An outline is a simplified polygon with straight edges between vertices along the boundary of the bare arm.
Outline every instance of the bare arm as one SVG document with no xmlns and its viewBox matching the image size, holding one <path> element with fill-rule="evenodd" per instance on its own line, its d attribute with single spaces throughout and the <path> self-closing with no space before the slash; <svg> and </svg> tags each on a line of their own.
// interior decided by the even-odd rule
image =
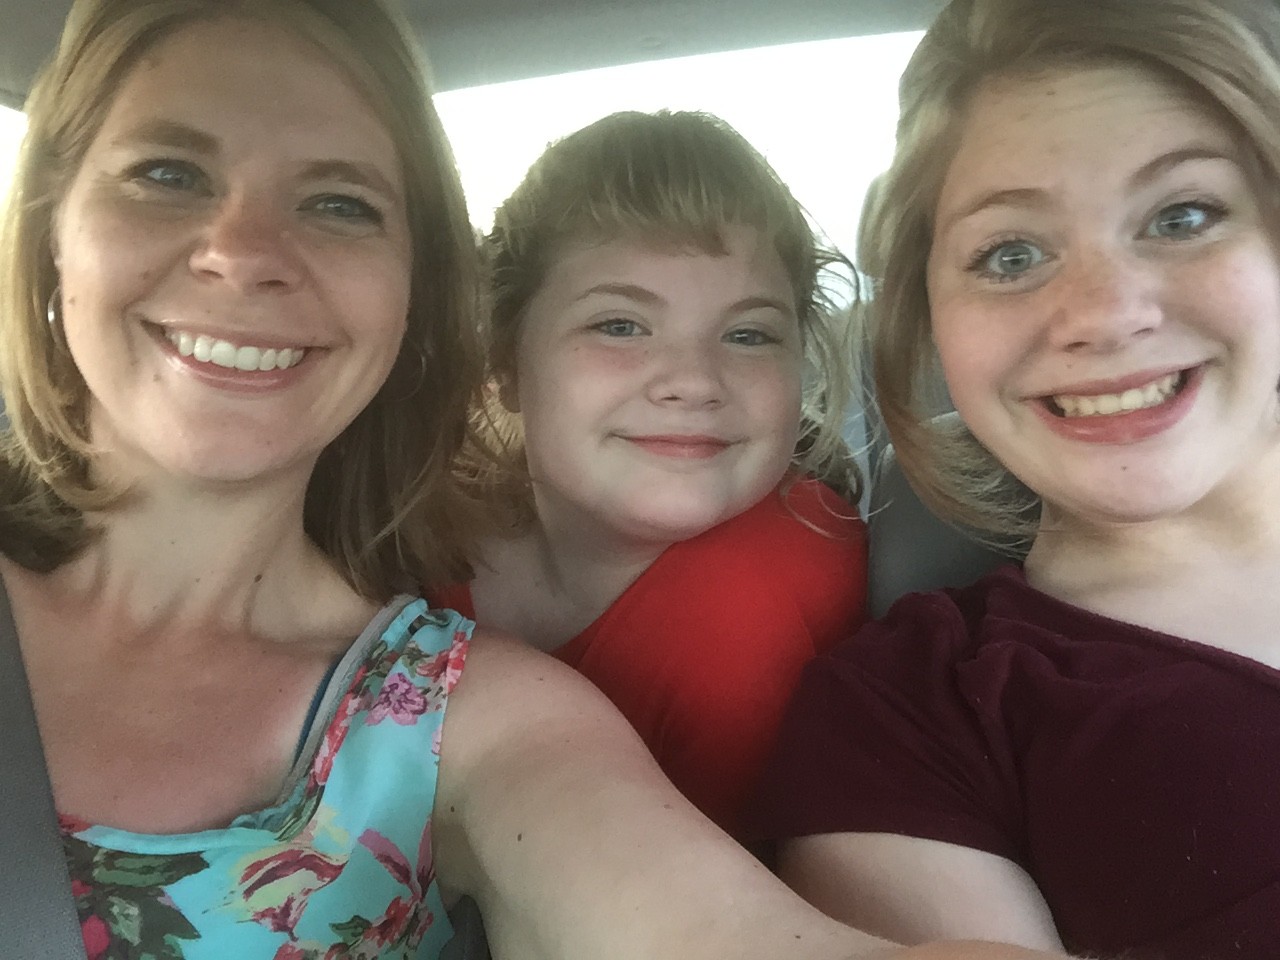
<svg viewBox="0 0 1280 960">
<path fill-rule="evenodd" d="M 995 940 L 1042 949 L 1063 949 L 1047 904 L 1031 877 L 1014 862 L 989 853 L 949 843 L 882 833 L 839 833 L 797 838 L 782 845 L 778 867 L 783 878 L 809 902 L 841 921 L 902 943 L 920 943 L 943 939 Z"/>
<path fill-rule="evenodd" d="M 1016 948 L 974 944 L 900 950 L 825 917 L 797 897 L 701 815 L 664 779 L 634 732 L 591 685 L 559 663 L 511 641 L 478 636 L 451 702 L 444 735 L 435 831 L 437 871 L 450 892 L 471 894 L 480 905 L 495 954 L 505 960 L 624 960 L 660 957 L 684 960 L 840 960 L 877 957 L 928 960 L 1020 960 L 1034 955 Z"/>
</svg>

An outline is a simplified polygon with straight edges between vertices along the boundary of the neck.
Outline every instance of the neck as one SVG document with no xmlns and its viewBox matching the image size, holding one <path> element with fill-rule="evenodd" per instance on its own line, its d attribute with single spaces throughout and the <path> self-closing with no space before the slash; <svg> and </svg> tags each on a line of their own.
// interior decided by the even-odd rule
<svg viewBox="0 0 1280 960">
<path fill-rule="evenodd" d="M 548 651 L 561 646 L 594 622 L 658 557 L 670 543 L 637 539 L 577 512 L 548 509 L 540 502 L 535 524 L 513 537 L 488 541 L 471 590 L 478 620 L 486 625 L 515 632 L 535 646 Z"/>
<path fill-rule="evenodd" d="M 1191 507 L 1176 514 L 1140 522 L 1097 522 L 1045 508 L 1041 528 L 1026 561 L 1027 579 L 1039 590 L 1084 608 L 1184 636 L 1191 635 L 1182 624 L 1194 619 L 1192 612 L 1234 603 L 1246 604 L 1257 592 L 1280 587 L 1280 448 L 1277 444 L 1239 477 L 1230 478 Z"/>
<path fill-rule="evenodd" d="M 305 483 L 291 477 L 251 485 L 196 488 L 158 485 L 132 493 L 110 510 L 87 518 L 100 532 L 77 557 L 48 576 L 46 587 L 71 608 L 90 609 L 127 627 L 127 632 L 142 634 L 173 629 L 195 635 L 208 630 L 281 637 L 294 635 L 342 609 L 367 608 L 304 532 L 302 520 Z M 340 631 L 349 631 L 353 617 L 339 616 Z M 301 598 L 307 614 L 298 619 Z"/>
</svg>

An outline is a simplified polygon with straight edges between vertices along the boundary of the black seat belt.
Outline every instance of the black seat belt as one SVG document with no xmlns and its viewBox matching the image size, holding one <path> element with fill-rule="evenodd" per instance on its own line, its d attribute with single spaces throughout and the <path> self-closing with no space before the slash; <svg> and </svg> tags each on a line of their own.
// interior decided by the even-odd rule
<svg viewBox="0 0 1280 960">
<path fill-rule="evenodd" d="M 78 916 L 71 893 L 70 879 L 33 705 L 7 594 L 0 586 L 0 936 L 5 960 L 85 960 L 86 954 Z"/>
</svg>

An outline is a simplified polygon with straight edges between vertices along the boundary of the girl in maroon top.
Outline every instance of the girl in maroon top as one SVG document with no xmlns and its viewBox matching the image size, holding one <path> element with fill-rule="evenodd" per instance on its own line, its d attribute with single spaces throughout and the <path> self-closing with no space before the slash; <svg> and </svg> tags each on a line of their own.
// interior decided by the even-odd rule
<svg viewBox="0 0 1280 960">
<path fill-rule="evenodd" d="M 970 935 L 1134 960 L 1273 959 L 1280 951 L 1280 671 L 1275 597 L 1280 596 L 1280 219 L 1280 5 L 1256 0 L 955 0 L 929 31 L 903 79 L 898 151 L 862 229 L 864 266 L 880 278 L 874 332 L 879 395 L 899 459 L 918 492 L 944 517 L 996 533 L 1032 536 L 1024 570 L 1007 569 L 964 591 L 912 597 L 806 673 L 770 774 L 770 832 L 787 838 L 781 869 L 800 891 L 837 917 L 899 940 Z M 938 363 L 963 424 L 928 420 L 923 392 Z"/>
<path fill-rule="evenodd" d="M 725 123 L 702 113 L 622 113 L 609 116 L 551 146 L 500 210 L 486 246 L 493 264 L 493 302 L 489 337 L 497 429 L 509 436 L 509 466 L 485 491 L 510 515 L 507 527 L 482 545 L 474 581 L 436 594 L 433 599 L 524 637 L 587 675 L 634 724 L 667 774 L 696 805 L 730 832 L 742 837 L 746 805 L 802 665 L 861 624 L 866 556 L 862 525 L 850 503 L 805 473 L 821 473 L 855 489 L 840 431 L 850 384 L 842 316 L 824 300 L 840 258 L 822 249 L 798 204 L 762 157 Z"/>
</svg>

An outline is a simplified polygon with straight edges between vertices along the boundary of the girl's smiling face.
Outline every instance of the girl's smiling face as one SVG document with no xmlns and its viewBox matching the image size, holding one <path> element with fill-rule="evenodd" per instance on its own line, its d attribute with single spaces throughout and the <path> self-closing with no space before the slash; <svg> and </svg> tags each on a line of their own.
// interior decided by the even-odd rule
<svg viewBox="0 0 1280 960">
<path fill-rule="evenodd" d="M 228 19 L 190 25 L 161 40 L 126 76 L 58 211 L 54 241 L 66 342 L 90 392 L 89 427 L 109 469 L 126 477 L 181 477 L 194 482 L 241 481 L 285 470 L 306 476 L 318 455 L 369 402 L 390 372 L 405 328 L 412 254 L 398 153 L 388 131 L 342 71 L 319 50 L 268 24 Z"/>
<path fill-rule="evenodd" d="M 1189 95 L 1151 71 L 1133 66 L 1101 65 L 991 81 L 975 94 L 938 202 L 927 280 L 934 338 L 955 407 L 978 439 L 1055 513 L 1094 522 L 1143 520 L 1178 513 L 1245 476 L 1280 439 L 1280 269 L 1236 131 Z"/>
<path fill-rule="evenodd" d="M 521 321 L 516 353 L 514 397 L 522 417 L 527 458 L 542 523 L 582 522 L 628 540 L 663 545 L 690 537 L 738 514 L 763 498 L 783 477 L 798 441 L 803 355 L 794 291 L 777 253 L 752 227 L 726 226 L 724 255 L 675 249 L 627 238 L 569 248 L 555 261 Z"/>
</svg>

